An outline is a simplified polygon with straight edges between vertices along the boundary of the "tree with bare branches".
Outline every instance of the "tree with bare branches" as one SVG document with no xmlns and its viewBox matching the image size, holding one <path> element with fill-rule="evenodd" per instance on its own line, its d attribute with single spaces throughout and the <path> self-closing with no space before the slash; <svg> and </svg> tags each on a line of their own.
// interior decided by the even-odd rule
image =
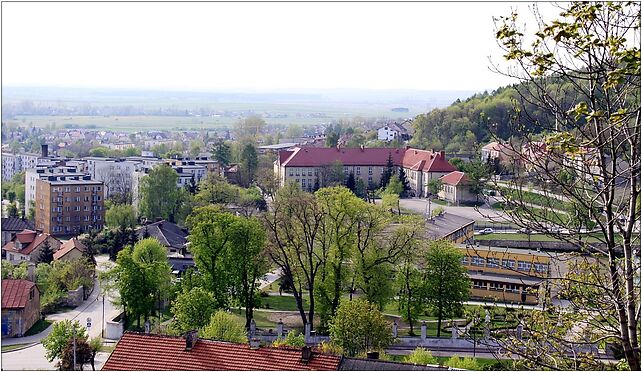
<svg viewBox="0 0 642 372">
<path fill-rule="evenodd" d="M 510 67 L 494 66 L 498 72 L 518 79 L 521 83 L 514 86 L 519 94 L 510 128 L 512 139 L 506 147 L 522 170 L 510 182 L 495 185 L 506 195 L 505 209 L 514 222 L 535 232 L 545 233 L 573 245 L 583 256 L 569 265 L 568 272 L 550 281 L 560 289 L 560 298 L 570 305 L 548 307 L 548 313 L 534 313 L 521 320 L 524 331 L 522 338 L 510 337 L 501 343 L 505 349 L 539 368 L 564 369 L 596 368 L 594 348 L 610 342 L 619 345 L 623 359 L 631 370 L 640 370 L 639 322 L 640 318 L 640 50 L 640 3 L 620 3 L 563 3 L 558 19 L 546 22 L 534 6 L 533 11 L 538 28 L 534 35 L 525 35 L 516 13 L 496 20 L 496 37 Z M 527 188 L 540 194 L 537 205 L 528 201 Z M 526 107 L 539 109 L 538 121 Z"/>
</svg>

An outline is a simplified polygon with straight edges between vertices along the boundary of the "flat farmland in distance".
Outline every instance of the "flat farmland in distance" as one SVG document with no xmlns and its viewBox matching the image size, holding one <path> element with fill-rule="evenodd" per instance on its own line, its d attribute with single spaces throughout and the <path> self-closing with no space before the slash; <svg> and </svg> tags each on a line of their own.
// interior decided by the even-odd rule
<svg viewBox="0 0 642 372">
<path fill-rule="evenodd" d="M 118 116 L 77 116 L 62 115 L 58 116 L 18 116 L 14 118 L 2 120 L 3 122 L 23 126 L 48 127 L 54 123 L 57 130 L 75 127 L 93 129 L 127 131 L 142 131 L 155 129 L 162 130 L 194 130 L 207 129 L 211 130 L 231 128 L 238 118 L 231 116 L 156 116 L 152 115 Z M 214 103 L 207 106 L 217 110 L 235 111 L 246 116 L 253 114 L 261 115 L 267 124 L 284 125 L 296 124 L 305 126 L 319 124 L 341 119 L 349 120 L 355 117 L 386 117 L 393 120 L 413 117 L 421 112 L 417 109 L 405 113 L 391 112 L 391 105 L 381 105 L 369 104 L 347 106 L 343 105 L 331 106 L 323 106 L 299 104 L 253 104 Z M 282 116 L 280 117 L 265 117 L 267 116 Z"/>
</svg>

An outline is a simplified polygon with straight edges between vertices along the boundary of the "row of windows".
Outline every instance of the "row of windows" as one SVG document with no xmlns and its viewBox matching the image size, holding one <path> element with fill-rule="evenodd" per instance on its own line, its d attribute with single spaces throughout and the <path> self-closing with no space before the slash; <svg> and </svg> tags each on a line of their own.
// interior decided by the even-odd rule
<svg viewBox="0 0 642 372">
<path fill-rule="evenodd" d="M 101 215 L 94 215 L 91 219 L 89 215 L 85 215 L 84 217 L 83 215 L 83 221 L 88 221 L 92 220 L 94 221 L 98 221 L 102 219 Z M 61 216 L 55 216 L 51 218 L 53 223 L 54 222 L 58 222 L 59 223 L 63 222 L 63 217 Z M 75 215 L 77 216 L 73 216 L 73 221 L 77 222 L 81 221 L 81 216 Z M 72 221 L 71 216 L 66 216 L 64 220 L 67 222 L 71 222 Z"/>
<path fill-rule="evenodd" d="M 480 267 L 496 268 L 500 267 L 515 270 L 515 260 L 507 259 L 501 259 L 501 261 L 496 258 L 485 258 L 477 256 L 472 256 L 470 259 L 470 265 Z M 517 261 L 517 270 L 528 272 L 533 268 L 537 273 L 547 273 L 550 265 L 541 263 L 533 263 L 526 261 Z M 464 265 L 469 265 L 469 256 L 464 256 L 460 262 Z"/>
<path fill-rule="evenodd" d="M 63 187 L 54 187 L 52 188 L 52 192 L 56 193 L 57 192 L 68 192 L 81 192 L 81 188 L 84 188 L 84 191 L 89 191 L 90 187 L 88 186 L 80 187 L 82 186 L 69 187 L 71 186 L 69 186 Z M 91 191 L 101 191 L 101 186 L 91 186 Z"/>
<path fill-rule="evenodd" d="M 52 207 L 51 211 L 54 212 L 59 212 L 57 213 L 63 212 L 63 210 L 66 212 L 74 211 L 78 212 L 81 211 L 81 206 L 75 206 L 73 207 L 67 206 L 65 207 Z M 91 210 L 95 211 L 99 211 L 102 210 L 102 206 L 98 205 L 93 205 L 95 206 L 92 206 Z M 90 210 L 90 206 L 88 205 L 84 205 L 82 209 L 84 211 L 88 211 Z"/>
<path fill-rule="evenodd" d="M 69 226 L 53 226 L 52 231 L 55 232 L 71 232 L 79 229 L 81 231 L 90 231 L 93 229 L 97 229 L 99 230 L 103 228 L 102 224 L 97 224 L 95 225 L 91 225 Z M 76 227 L 75 229 L 73 228 Z"/>
<path fill-rule="evenodd" d="M 477 280 L 473 280 L 473 289 L 479 289 L 495 291 L 504 291 L 514 293 L 518 293 L 522 291 L 522 290 L 526 291 L 531 289 L 533 287 L 511 283 L 500 283 L 491 281 Z"/>
<path fill-rule="evenodd" d="M 311 175 L 318 176 L 318 168 L 311 168 L 288 168 L 288 176 L 307 176 L 313 176 Z M 368 175 L 373 175 L 373 167 L 368 165 Z M 350 167 L 344 166 L 344 173 L 347 174 L 350 172 Z M 356 175 L 361 175 L 361 167 L 356 167 Z M 383 173 L 383 168 L 381 168 L 380 172 Z"/>
</svg>

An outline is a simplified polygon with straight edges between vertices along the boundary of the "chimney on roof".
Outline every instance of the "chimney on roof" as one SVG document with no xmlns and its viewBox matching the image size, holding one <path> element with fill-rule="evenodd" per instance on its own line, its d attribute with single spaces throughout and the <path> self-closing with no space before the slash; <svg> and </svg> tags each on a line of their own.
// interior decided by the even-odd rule
<svg viewBox="0 0 642 372">
<path fill-rule="evenodd" d="M 255 337 L 249 339 L 249 345 L 250 349 L 255 350 L 260 348 L 260 339 Z"/>
<path fill-rule="evenodd" d="M 185 337 L 186 344 L 185 345 L 185 351 L 190 351 L 196 344 L 198 340 L 198 331 L 196 330 L 192 330 L 187 333 Z"/>
<path fill-rule="evenodd" d="M 445 160 L 445 151 L 441 150 L 443 151 L 440 151 L 440 155 L 442 160 Z"/>
<path fill-rule="evenodd" d="M 302 349 L 301 358 L 301 362 L 305 363 L 303 364 L 308 364 L 312 357 L 312 352 L 311 347 L 307 346 L 304 346 Z"/>
<path fill-rule="evenodd" d="M 35 270 L 35 264 L 30 262 L 29 261 L 27 268 L 27 280 L 34 282 L 36 281 Z"/>
</svg>

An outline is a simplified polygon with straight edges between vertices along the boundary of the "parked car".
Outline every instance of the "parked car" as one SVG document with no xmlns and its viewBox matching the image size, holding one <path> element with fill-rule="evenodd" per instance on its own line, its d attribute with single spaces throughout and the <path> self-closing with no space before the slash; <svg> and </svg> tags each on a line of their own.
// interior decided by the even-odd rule
<svg viewBox="0 0 642 372">
<path fill-rule="evenodd" d="M 481 230 L 480 229 L 479 234 L 483 235 L 488 234 L 494 233 L 493 232 L 495 231 L 491 228 L 485 228 Z"/>
<path fill-rule="evenodd" d="M 527 234 L 531 234 L 532 231 L 528 228 L 521 228 L 517 230 L 518 233 Z"/>
</svg>

